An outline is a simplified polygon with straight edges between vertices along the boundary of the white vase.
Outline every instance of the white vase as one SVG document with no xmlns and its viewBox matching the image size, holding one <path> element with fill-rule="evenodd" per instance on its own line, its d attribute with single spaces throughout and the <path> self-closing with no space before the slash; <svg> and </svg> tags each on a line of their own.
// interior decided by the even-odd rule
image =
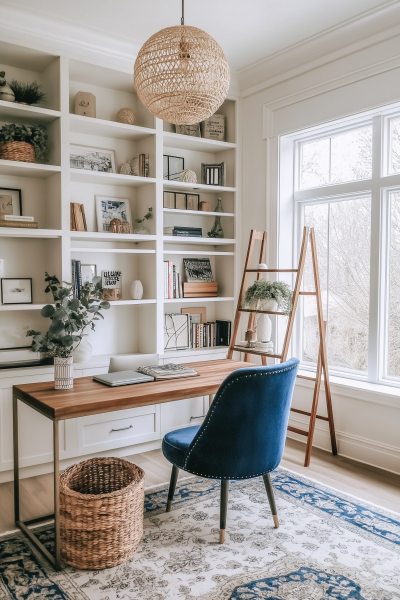
<svg viewBox="0 0 400 600">
<path fill-rule="evenodd" d="M 269 315 L 264 314 L 260 314 L 257 324 L 257 340 L 261 342 L 269 342 L 271 339 L 272 326 L 272 322 Z"/>
<path fill-rule="evenodd" d="M 273 299 L 270 299 L 264 302 L 263 303 L 262 310 L 273 312 L 277 312 L 278 306 L 277 301 Z"/>
<path fill-rule="evenodd" d="M 88 334 L 83 334 L 83 338 L 72 354 L 73 360 L 74 363 L 83 362 L 90 360 L 92 353 L 92 347 L 90 343 L 87 338 L 88 338 Z"/>
<path fill-rule="evenodd" d="M 140 280 L 134 280 L 132 284 L 130 290 L 131 295 L 132 299 L 136 300 L 140 300 L 143 296 L 143 286 Z"/>
<path fill-rule="evenodd" d="M 56 357 L 54 359 L 54 371 L 55 389 L 60 390 L 65 390 L 73 388 L 73 360 L 72 356 L 66 358 Z"/>
</svg>

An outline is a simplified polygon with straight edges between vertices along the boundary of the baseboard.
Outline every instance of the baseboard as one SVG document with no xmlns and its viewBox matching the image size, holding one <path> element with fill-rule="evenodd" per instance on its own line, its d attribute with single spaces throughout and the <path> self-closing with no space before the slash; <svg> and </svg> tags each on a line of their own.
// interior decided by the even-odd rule
<svg viewBox="0 0 400 600">
<path fill-rule="evenodd" d="M 128 456 L 161 448 L 161 440 L 155 440 L 155 441 L 138 444 L 131 446 L 115 449 L 103 452 L 99 452 L 79 457 L 74 457 L 60 461 L 60 470 L 63 470 L 69 466 L 76 463 L 90 458 L 97 457 L 111 456 L 120 457 Z M 20 468 L 20 479 L 54 472 L 53 471 L 53 462 L 43 464 Z M 9 471 L 0 472 L 0 483 L 8 482 L 14 480 L 14 474 L 13 470 L 7 470 Z"/>
<path fill-rule="evenodd" d="M 360 437 L 336 430 L 336 434 L 338 450 L 338 454 L 343 457 L 351 459 L 364 464 L 386 470 L 395 474 L 400 474 L 400 447 L 379 443 L 369 439 Z M 331 451 L 330 437 L 328 429 L 318 424 L 317 423 L 314 434 L 313 446 L 327 451 Z M 300 417 L 290 416 L 289 424 L 300 429 L 308 429 L 308 420 Z M 304 443 L 306 442 L 306 437 L 288 431 L 288 437 Z"/>
</svg>

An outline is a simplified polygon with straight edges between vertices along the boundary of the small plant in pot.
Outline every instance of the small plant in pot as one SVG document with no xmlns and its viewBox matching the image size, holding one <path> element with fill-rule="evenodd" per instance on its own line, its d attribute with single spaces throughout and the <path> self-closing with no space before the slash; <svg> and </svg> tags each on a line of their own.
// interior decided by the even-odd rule
<svg viewBox="0 0 400 600">
<path fill-rule="evenodd" d="M 43 105 L 46 98 L 46 94 L 41 90 L 42 86 L 35 81 L 30 83 L 23 83 L 14 79 L 8 83 L 14 94 L 15 98 L 15 102 L 28 105 Z"/>
<path fill-rule="evenodd" d="M 262 310 L 273 312 L 278 312 L 278 310 L 287 315 L 291 312 L 293 293 L 291 289 L 287 283 L 279 281 L 272 282 L 262 279 L 255 281 L 246 291 L 244 297 L 244 307 L 251 309 L 255 311 Z M 246 340 L 249 344 L 255 340 L 256 336 L 256 328 L 246 331 Z M 257 313 L 255 313 L 257 318 Z"/>
<path fill-rule="evenodd" d="M 45 154 L 47 147 L 48 136 L 46 128 L 40 125 L 36 126 L 32 125 L 10 124 L 5 124 L 0 129 L 0 159 L 27 162 L 35 162 L 36 158 L 41 158 Z"/>
<path fill-rule="evenodd" d="M 72 284 L 60 281 L 46 272 L 46 293 L 52 293 L 54 302 L 43 307 L 41 313 L 43 317 L 50 318 L 51 322 L 49 329 L 44 336 L 39 332 L 29 329 L 27 336 L 33 336 L 32 347 L 33 352 L 40 352 L 47 357 L 54 357 L 55 377 L 55 389 L 71 389 L 73 385 L 73 360 L 72 355 L 83 339 L 85 328 L 95 329 L 95 322 L 104 318 L 100 311 L 111 308 L 109 302 L 102 301 L 103 289 L 101 285 L 101 277 L 95 277 L 91 283 L 87 282 L 82 286 L 80 298 L 74 298 Z"/>
</svg>

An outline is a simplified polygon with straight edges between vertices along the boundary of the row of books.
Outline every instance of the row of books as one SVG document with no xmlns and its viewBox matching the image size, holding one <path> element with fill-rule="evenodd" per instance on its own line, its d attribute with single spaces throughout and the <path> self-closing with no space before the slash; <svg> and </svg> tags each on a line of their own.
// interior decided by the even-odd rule
<svg viewBox="0 0 400 600">
<path fill-rule="evenodd" d="M 72 271 L 72 275 L 73 297 L 81 299 L 80 298 L 82 286 L 82 278 L 81 265 L 81 261 L 72 259 L 71 262 Z"/>
<path fill-rule="evenodd" d="M 26 228 L 37 229 L 38 227 L 38 222 L 34 221 L 34 216 L 21 216 L 5 214 L 0 214 L 0 227 L 22 228 Z"/>
<path fill-rule="evenodd" d="M 169 299 L 179 298 L 183 298 L 183 290 L 182 279 L 180 274 L 176 266 L 172 261 L 164 261 L 164 298 Z"/>
<path fill-rule="evenodd" d="M 149 177 L 149 154 L 139 154 L 130 159 L 130 164 L 133 176 Z"/>
<path fill-rule="evenodd" d="M 219 346 L 229 346 L 231 337 L 231 321 L 217 320 L 215 322 L 203 323 L 193 323 L 191 315 L 189 315 L 190 348 L 203 348 Z"/>
<path fill-rule="evenodd" d="M 84 206 L 83 204 L 75 203 L 70 203 L 70 227 L 71 231 L 87 231 L 87 227 Z"/>
<path fill-rule="evenodd" d="M 164 235 L 169 235 L 181 237 L 202 237 L 202 228 L 200 228 L 185 226 L 181 227 L 176 226 L 172 227 L 164 227 Z"/>
</svg>

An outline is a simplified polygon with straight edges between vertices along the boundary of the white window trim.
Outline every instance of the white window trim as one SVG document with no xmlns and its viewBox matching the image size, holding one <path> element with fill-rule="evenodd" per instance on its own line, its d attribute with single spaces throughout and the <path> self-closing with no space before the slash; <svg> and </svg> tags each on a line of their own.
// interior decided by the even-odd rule
<svg viewBox="0 0 400 600">
<path fill-rule="evenodd" d="M 400 173 L 395 174 L 390 172 L 391 121 L 396 118 L 400 118 L 400 102 L 381 109 L 377 109 L 279 137 L 279 166 L 278 241 L 278 268 L 288 267 L 290 253 L 293 268 L 297 265 L 302 233 L 302 228 L 300 207 L 320 199 L 325 201 L 360 196 L 366 193 L 371 196 L 371 254 L 368 371 L 366 375 L 354 372 L 348 372 L 330 367 L 330 374 L 344 381 L 358 380 L 360 385 L 387 386 L 393 390 L 400 388 L 400 378 L 388 377 L 384 371 L 387 358 L 388 288 L 389 284 L 388 271 L 389 238 L 389 200 L 391 191 L 400 191 Z M 299 150 L 301 142 L 327 137 L 330 135 L 361 128 L 366 125 L 373 125 L 373 161 L 371 178 L 309 189 L 299 189 Z M 301 335 L 301 312 L 299 308 L 292 338 L 292 354 L 299 355 Z M 277 343 L 282 343 L 283 327 L 277 323 Z M 315 367 L 303 362 L 300 369 L 315 371 Z M 293 241 L 289 242 L 289 232 Z"/>
</svg>

